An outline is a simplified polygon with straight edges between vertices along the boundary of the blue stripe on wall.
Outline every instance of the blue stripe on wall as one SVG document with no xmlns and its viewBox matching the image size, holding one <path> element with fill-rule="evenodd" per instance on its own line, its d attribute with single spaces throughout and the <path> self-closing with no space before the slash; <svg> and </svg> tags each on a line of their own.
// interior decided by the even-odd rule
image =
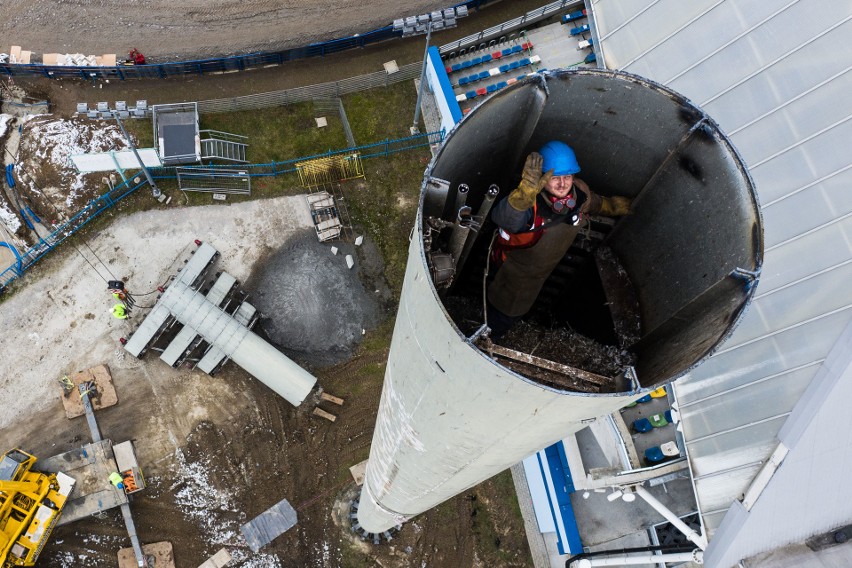
<svg viewBox="0 0 852 568">
<path fill-rule="evenodd" d="M 431 64 L 434 68 L 440 84 L 442 97 L 444 97 L 451 113 L 454 123 L 458 123 L 462 117 L 462 113 L 459 105 L 457 101 L 443 62 L 440 57 L 439 49 L 435 46 L 431 46 L 428 51 Z"/>
<path fill-rule="evenodd" d="M 557 497 L 558 510 L 565 528 L 568 547 L 568 551 L 565 551 L 560 534 L 559 543 L 560 552 L 564 554 L 568 553 L 577 554 L 583 552 L 583 546 L 580 538 L 579 531 L 570 499 L 570 494 L 574 492 L 574 487 L 571 479 L 563 444 L 560 441 L 544 450 L 550 470 L 552 480 L 555 486 L 554 491 Z"/>
</svg>

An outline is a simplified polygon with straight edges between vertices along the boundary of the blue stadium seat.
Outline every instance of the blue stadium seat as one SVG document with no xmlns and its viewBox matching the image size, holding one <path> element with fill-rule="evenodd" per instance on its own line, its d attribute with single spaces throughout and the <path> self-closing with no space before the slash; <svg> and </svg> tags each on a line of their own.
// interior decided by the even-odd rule
<svg viewBox="0 0 852 568">
<path fill-rule="evenodd" d="M 467 69 L 471 67 L 473 65 L 472 64 L 470 60 L 467 60 L 461 63 L 461 69 Z"/>
<path fill-rule="evenodd" d="M 634 421 L 632 426 L 634 431 L 638 433 L 643 433 L 651 431 L 654 428 L 650 421 L 646 418 L 639 418 Z"/>
<path fill-rule="evenodd" d="M 669 409 L 664 412 L 665 419 L 666 419 L 668 423 L 674 423 L 674 422 L 671 409 Z"/>
<path fill-rule="evenodd" d="M 461 64 L 457 63 L 452 65 L 452 71 L 457 71 L 461 69 Z"/>
<path fill-rule="evenodd" d="M 525 79 L 528 76 L 525 74 L 521 74 L 523 75 L 519 75 L 516 79 L 518 81 Z"/>
<path fill-rule="evenodd" d="M 507 48 L 502 50 L 502 56 L 507 56 L 511 55 L 512 51 L 510 48 Z"/>
<path fill-rule="evenodd" d="M 496 85 L 492 84 L 487 86 L 487 91 L 488 93 L 492 93 L 496 91 L 497 89 Z"/>
<path fill-rule="evenodd" d="M 639 403 L 646 403 L 651 401 L 652 399 L 653 398 L 649 394 L 637 399 L 638 404 Z"/>
<path fill-rule="evenodd" d="M 509 64 L 504 64 L 499 67 L 499 71 L 502 73 L 504 73 L 508 71 L 509 69 Z"/>
<path fill-rule="evenodd" d="M 490 53 L 485 55 L 482 58 L 482 63 L 486 63 L 491 61 L 493 58 L 491 54 Z"/>
<path fill-rule="evenodd" d="M 665 459 L 665 455 L 663 454 L 662 449 L 658 446 L 654 446 L 645 450 L 645 453 L 644 453 L 646 461 L 650 464 L 660 463 Z"/>
<path fill-rule="evenodd" d="M 482 59 L 481 57 L 477 57 L 472 60 L 472 66 L 474 66 L 478 65 L 482 63 Z"/>
<path fill-rule="evenodd" d="M 467 77 L 462 77 L 461 79 L 460 77 L 458 84 L 459 86 L 463 86 L 467 84 L 469 81 Z"/>
<path fill-rule="evenodd" d="M 586 32 L 590 31 L 590 27 L 587 23 L 579 27 L 573 28 L 570 31 L 570 35 L 573 36 L 579 35 Z"/>
<path fill-rule="evenodd" d="M 516 69 L 520 66 L 518 61 L 514 61 L 509 64 L 509 69 L 512 70 Z"/>
<path fill-rule="evenodd" d="M 511 48 L 511 53 L 516 54 L 516 53 L 520 53 L 522 50 L 522 46 L 520 45 L 516 45 Z"/>
<path fill-rule="evenodd" d="M 465 95 L 467 99 L 471 99 L 476 98 L 477 95 L 475 90 L 473 90 L 466 92 Z"/>
<path fill-rule="evenodd" d="M 480 78 L 479 74 L 475 73 L 469 76 L 469 80 L 471 83 L 480 80 Z"/>
<path fill-rule="evenodd" d="M 524 58 L 518 61 L 520 67 L 524 67 L 530 65 L 530 63 L 531 63 L 529 58 Z"/>
<path fill-rule="evenodd" d="M 561 21 L 562 24 L 582 18 L 587 15 L 585 10 L 581 10 L 574 12 L 562 16 Z"/>
<path fill-rule="evenodd" d="M 478 76 L 480 80 L 488 78 L 490 75 L 491 74 L 487 71 L 481 71 Z"/>
<path fill-rule="evenodd" d="M 584 58 L 584 63 L 592 63 L 596 61 L 596 54 L 593 52 L 589 54 Z"/>
<path fill-rule="evenodd" d="M 498 90 L 506 87 L 507 86 L 507 82 L 505 81 L 501 81 L 496 84 Z"/>
</svg>

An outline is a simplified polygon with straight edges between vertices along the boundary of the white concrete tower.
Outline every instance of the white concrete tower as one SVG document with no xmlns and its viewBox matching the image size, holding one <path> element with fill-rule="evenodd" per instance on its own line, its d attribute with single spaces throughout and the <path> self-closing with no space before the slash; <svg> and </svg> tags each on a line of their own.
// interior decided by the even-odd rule
<svg viewBox="0 0 852 568">
<path fill-rule="evenodd" d="M 367 470 L 356 520 L 366 532 L 378 533 L 419 514 L 515 464 L 532 453 L 584 427 L 586 422 L 618 410 L 656 385 L 670 381 L 701 362 L 731 333 L 753 294 L 762 263 L 763 243 L 761 220 L 753 186 L 738 154 L 712 120 L 683 97 L 647 80 L 622 73 L 586 70 L 553 72 L 528 78 L 509 87 L 476 108 L 452 131 L 426 172 Z M 467 304 L 481 317 L 483 260 L 487 255 L 492 226 L 487 223 L 478 233 L 456 223 L 462 203 L 476 213 L 489 208 L 488 189 L 493 183 L 502 188 L 498 201 L 517 185 L 525 156 L 553 138 L 565 141 L 575 149 L 585 181 L 600 194 L 633 197 L 632 214 L 621 219 L 607 235 L 587 238 L 612 250 L 630 281 L 641 322 L 640 339 L 623 346 L 635 355 L 635 365 L 616 373 L 607 384 L 574 389 L 579 371 L 552 379 L 521 371 L 492 354 L 470 329 L 470 310 L 462 314 L 457 306 Z M 565 279 L 548 283 L 538 302 L 554 302 L 562 307 L 589 301 L 567 291 Z M 610 304 L 626 296 L 602 276 L 599 283 Z M 471 189 L 458 198 L 455 189 L 463 183 Z M 612 318 L 600 324 L 612 328 L 617 309 L 611 306 Z"/>
</svg>

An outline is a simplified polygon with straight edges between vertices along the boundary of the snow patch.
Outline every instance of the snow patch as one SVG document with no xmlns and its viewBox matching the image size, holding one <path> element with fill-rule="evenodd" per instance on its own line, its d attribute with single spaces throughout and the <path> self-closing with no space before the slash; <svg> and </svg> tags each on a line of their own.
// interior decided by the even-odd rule
<svg viewBox="0 0 852 568">
<path fill-rule="evenodd" d="M 40 188 L 46 193 L 50 193 L 51 201 L 64 198 L 64 207 L 73 208 L 89 200 L 80 198 L 87 187 L 86 174 L 78 172 L 71 159 L 72 155 L 126 150 L 130 148 L 117 125 L 78 119 L 70 119 L 54 118 L 50 115 L 37 115 L 27 117 L 21 143 L 21 155 L 28 156 L 23 163 L 24 169 L 30 172 L 45 172 L 45 164 L 49 164 L 58 175 L 60 188 Z M 30 191 L 39 192 L 38 188 L 30 184 Z"/>
<path fill-rule="evenodd" d="M 171 489 L 175 490 L 175 502 L 186 518 L 193 521 L 201 530 L 205 542 L 212 552 L 226 546 L 234 561 L 242 568 L 282 568 L 279 559 L 273 555 L 262 553 L 254 554 L 248 547 L 240 530 L 241 523 L 234 518 L 244 516 L 232 501 L 231 495 L 216 488 L 211 479 L 213 468 L 212 460 L 207 459 L 203 462 L 188 462 L 182 451 L 176 449 L 177 479 Z"/>
<path fill-rule="evenodd" d="M 0 222 L 2 222 L 11 233 L 17 232 L 21 226 L 21 222 L 17 215 L 10 209 L 6 203 L 0 202 Z"/>
<path fill-rule="evenodd" d="M 12 121 L 15 118 L 11 115 L 5 114 L 0 114 L 0 137 L 4 136 L 6 132 L 8 123 Z"/>
</svg>

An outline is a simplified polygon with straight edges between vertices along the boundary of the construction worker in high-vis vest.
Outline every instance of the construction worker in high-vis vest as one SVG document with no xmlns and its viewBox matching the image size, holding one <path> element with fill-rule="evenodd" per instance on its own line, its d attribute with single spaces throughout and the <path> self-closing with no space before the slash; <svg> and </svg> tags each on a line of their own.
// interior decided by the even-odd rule
<svg viewBox="0 0 852 568">
<path fill-rule="evenodd" d="M 119 489 L 123 490 L 124 488 L 123 477 L 117 472 L 113 472 L 109 474 L 109 480 L 112 485 Z"/>
<path fill-rule="evenodd" d="M 128 315 L 127 316 L 126 310 L 124 304 L 120 303 L 114 305 L 111 310 L 113 316 L 118 319 L 127 319 Z"/>
</svg>

